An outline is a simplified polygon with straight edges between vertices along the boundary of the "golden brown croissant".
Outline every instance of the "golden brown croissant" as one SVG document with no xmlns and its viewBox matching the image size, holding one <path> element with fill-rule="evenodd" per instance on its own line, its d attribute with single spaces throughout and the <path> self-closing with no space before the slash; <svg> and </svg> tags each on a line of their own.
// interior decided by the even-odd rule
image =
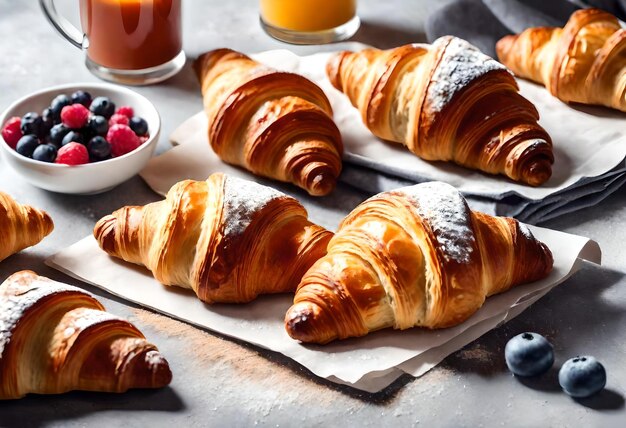
<svg viewBox="0 0 626 428">
<path fill-rule="evenodd" d="M 312 195 L 326 195 L 333 190 L 340 172 L 343 148 L 339 131 L 333 121 L 330 103 L 321 89 L 309 80 L 296 74 L 278 71 L 264 66 L 242 54 L 228 49 L 220 49 L 202 54 L 194 64 L 201 85 L 205 108 L 209 121 L 209 140 L 215 153 L 226 162 L 241 166 L 258 175 L 292 183 L 306 190 Z"/>
<path fill-rule="evenodd" d="M 0 192 L 0 261 L 11 255 L 28 247 L 36 244 L 53 231 L 53 222 L 47 213 L 27 205 L 22 205 L 17 202 L 7 194 Z"/>
<path fill-rule="evenodd" d="M 503 174 L 514 180 L 531 185 L 541 185 L 551 176 L 551 166 L 554 160 L 551 140 L 546 132 L 537 122 L 539 115 L 534 106 L 518 93 L 518 87 L 512 74 L 503 66 L 462 39 L 448 36 L 436 40 L 432 45 L 422 44 L 407 45 L 388 50 L 368 49 L 358 52 L 341 52 L 331 57 L 327 65 L 327 74 L 333 86 L 346 94 L 354 106 L 359 109 L 364 123 L 376 137 L 406 145 L 411 152 L 428 161 L 451 161 L 460 165 L 492 174 Z"/>
<path fill-rule="evenodd" d="M 178 183 L 171 188 L 165 200 L 140 207 L 125 207 L 101 219 L 94 228 L 94 235 L 102 248 L 109 254 L 130 262 L 145 265 L 161 283 L 193 289 L 201 301 L 209 303 L 220 302 L 249 302 L 261 294 L 294 291 L 304 272 L 325 253 L 326 246 L 332 235 L 329 231 L 308 221 L 306 209 L 296 200 L 273 189 L 216 172 L 203 182 L 187 180 Z"/>
<path fill-rule="evenodd" d="M 371 331 L 386 328 L 405 329 L 418 326 L 434 329 L 457 325 L 465 320 L 481 307 L 486 297 L 506 290 L 516 285 L 545 277 L 551 270 L 553 262 L 551 252 L 544 244 L 536 240 L 526 226 L 511 218 L 496 217 L 470 210 L 462 195 L 451 186 L 436 181 L 379 194 L 362 203 L 346 217 L 328 246 L 328 253 L 313 265 L 299 284 L 294 301 L 285 318 L 287 332 L 292 338 L 305 342 L 324 343 L 337 339 L 364 335 Z"/>
<path fill-rule="evenodd" d="M 0 399 L 13 399 L 23 397 L 26 393 L 55 394 L 76 390 L 111 392 L 123 392 L 131 388 L 160 388 L 170 383 L 172 375 L 168 364 L 154 345 L 148 343 L 140 331 L 129 322 L 107 313 L 102 305 L 91 295 L 77 288 L 41 277 L 31 271 L 21 271 L 10 276 L 0 287 L 0 389 Z"/>
<path fill-rule="evenodd" d="M 626 29 L 622 29 L 616 17 L 599 9 L 582 9 L 573 13 L 564 28 L 530 28 L 518 35 L 505 36 L 496 45 L 497 54 L 500 60 L 518 76 L 544 84 L 551 94 L 566 102 L 603 105 L 626 112 Z"/>
</svg>

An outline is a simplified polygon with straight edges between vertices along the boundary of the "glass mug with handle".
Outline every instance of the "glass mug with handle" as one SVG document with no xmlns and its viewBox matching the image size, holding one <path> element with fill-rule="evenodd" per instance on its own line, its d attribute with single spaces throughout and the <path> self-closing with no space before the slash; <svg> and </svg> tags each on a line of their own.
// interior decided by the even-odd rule
<svg viewBox="0 0 626 428">
<path fill-rule="evenodd" d="M 72 44 L 86 52 L 86 66 L 95 75 L 105 80 L 132 85 L 145 85 L 162 81 L 176 74 L 185 64 L 185 55 L 182 49 L 181 0 L 80 0 L 80 18 L 83 32 L 76 28 L 56 11 L 54 0 L 38 0 L 46 16 L 55 29 Z"/>
<path fill-rule="evenodd" d="M 361 23 L 356 13 L 357 5 L 357 0 L 260 0 L 260 19 L 262 28 L 271 36 L 282 41 L 297 44 L 314 44 L 329 43 L 347 39 L 355 34 Z"/>
</svg>

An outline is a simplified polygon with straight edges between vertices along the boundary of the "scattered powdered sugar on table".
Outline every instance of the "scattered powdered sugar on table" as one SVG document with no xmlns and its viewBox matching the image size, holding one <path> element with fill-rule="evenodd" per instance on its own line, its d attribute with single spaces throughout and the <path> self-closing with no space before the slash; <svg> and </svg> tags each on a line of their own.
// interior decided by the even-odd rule
<svg viewBox="0 0 626 428">
<path fill-rule="evenodd" d="M 437 242 L 441 247 L 443 255 L 446 261 L 453 261 L 460 264 L 470 263 L 475 241 L 474 233 L 470 228 L 470 211 L 463 197 L 453 186 L 440 182 L 428 182 L 398 189 L 398 192 L 402 193 L 413 201 L 420 216 L 424 218 L 429 224 Z"/>
<path fill-rule="evenodd" d="M 455 37 L 444 37 L 436 40 L 433 44 L 433 49 L 438 49 L 450 40 L 439 63 L 434 71 L 426 96 L 431 108 L 436 112 L 440 112 L 454 96 L 472 81 L 494 70 L 508 70 L 503 65 L 481 52 L 477 48 L 466 41 Z"/>
<path fill-rule="evenodd" d="M 39 300 L 53 294 L 70 291 L 91 295 L 75 287 L 47 279 L 44 280 L 36 278 L 31 284 L 27 286 L 22 283 L 6 284 L 0 290 L 0 360 L 6 346 L 9 344 L 12 333 L 25 312 Z"/>
<path fill-rule="evenodd" d="M 224 212 L 225 236 L 237 236 L 243 233 L 250 223 L 255 213 L 269 203 L 271 200 L 286 196 L 280 192 L 269 187 L 258 184 L 254 182 L 237 178 L 226 175 L 225 179 L 224 200 L 224 204 L 223 208 Z"/>
<path fill-rule="evenodd" d="M 288 398 L 291 392 L 298 391 L 293 401 L 303 406 L 315 399 L 317 405 L 332 406 L 336 404 L 336 400 L 342 393 L 317 382 L 308 380 L 313 376 L 293 364 L 280 362 L 287 357 L 275 356 L 266 352 L 262 353 L 253 347 L 213 335 L 205 330 L 160 314 L 141 309 L 132 309 L 133 314 L 132 321 L 143 329 L 154 329 L 157 333 L 177 341 L 172 348 L 178 352 L 178 364 L 182 365 L 177 382 L 183 382 L 187 379 L 212 373 L 215 379 L 221 379 L 220 384 L 210 383 L 201 385 L 203 393 L 241 390 L 241 384 L 252 385 L 249 391 L 262 391 L 269 388 L 280 393 L 283 401 Z M 254 393 L 250 392 L 239 400 L 246 400 L 247 405 L 254 406 Z M 369 404 L 364 402 L 364 406 Z"/>
</svg>

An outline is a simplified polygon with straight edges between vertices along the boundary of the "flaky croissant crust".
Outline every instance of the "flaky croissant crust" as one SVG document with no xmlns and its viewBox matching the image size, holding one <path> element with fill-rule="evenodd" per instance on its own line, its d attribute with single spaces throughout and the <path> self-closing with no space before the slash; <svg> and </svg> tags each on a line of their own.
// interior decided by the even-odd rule
<svg viewBox="0 0 626 428">
<path fill-rule="evenodd" d="M 28 247 L 36 244 L 52 232 L 54 226 L 51 218 L 46 212 L 27 205 L 22 205 L 17 202 L 8 194 L 0 192 L 0 261 L 11 255 Z"/>
<path fill-rule="evenodd" d="M 496 45 L 497 54 L 500 60 L 518 76 L 544 84 L 551 94 L 566 102 L 602 105 L 626 112 L 626 29 L 622 28 L 616 17 L 600 9 L 581 9 L 572 14 L 564 28 L 541 27 L 528 29 L 518 35 L 505 36 Z"/>
<path fill-rule="evenodd" d="M 549 249 L 534 238 L 528 228 L 511 218 L 495 217 L 470 210 L 462 196 L 451 186 L 440 183 L 427 183 L 377 195 L 357 207 L 343 222 L 328 246 L 328 253 L 314 264 L 304 276 L 296 292 L 293 305 L 286 314 L 285 323 L 288 334 L 293 338 L 304 342 L 325 343 L 337 339 L 364 335 L 371 331 L 387 328 L 404 329 L 412 327 L 442 328 L 456 325 L 464 321 L 481 307 L 486 297 L 506 290 L 516 285 L 545 277 L 552 269 L 553 260 Z"/>
<path fill-rule="evenodd" d="M 216 154 L 226 162 L 241 166 L 259 175 L 296 184 L 313 195 L 325 195 L 332 192 L 341 169 L 341 157 L 343 150 L 340 133 L 333 121 L 331 104 L 321 89 L 311 81 L 297 74 L 277 71 L 261 64 L 238 52 L 227 49 L 219 49 L 201 55 L 194 65 L 201 85 L 205 109 L 209 122 L 209 140 Z"/>
<path fill-rule="evenodd" d="M 80 289 L 39 276 L 31 271 L 21 271 L 10 276 L 0 287 L 0 380 L 0 399 L 13 399 L 21 397 L 28 393 L 55 394 L 76 390 L 111 392 L 123 392 L 131 388 L 158 388 L 169 384 L 172 376 L 167 362 L 153 345 L 148 342 L 137 328 L 127 321 L 107 313 L 102 305 L 93 297 Z"/>
<path fill-rule="evenodd" d="M 331 57 L 327 64 L 327 74 L 333 86 L 346 94 L 354 106 L 358 108 L 365 124 L 377 137 L 406 145 L 409 150 L 423 159 L 434 161 L 451 161 L 463 166 L 493 174 L 502 174 L 514 180 L 531 185 L 541 185 L 551 176 L 551 166 L 554 160 L 550 137 L 537 122 L 539 115 L 535 107 L 518 93 L 518 87 L 511 73 L 502 65 L 485 55 L 464 40 L 448 36 L 436 40 L 432 45 L 413 44 L 387 50 L 368 49 L 358 52 L 341 52 Z"/>
<path fill-rule="evenodd" d="M 333 233 L 308 221 L 306 210 L 298 201 L 273 189 L 216 172 L 206 181 L 183 180 L 172 187 L 165 200 L 140 207 L 125 207 L 101 219 L 94 228 L 94 235 L 102 248 L 109 254 L 127 261 L 146 266 L 160 283 L 192 289 L 202 301 L 209 303 L 222 302 L 242 303 L 250 301 L 262 294 L 293 291 L 301 277 L 311 264 L 325 253 L 326 245 Z"/>
</svg>

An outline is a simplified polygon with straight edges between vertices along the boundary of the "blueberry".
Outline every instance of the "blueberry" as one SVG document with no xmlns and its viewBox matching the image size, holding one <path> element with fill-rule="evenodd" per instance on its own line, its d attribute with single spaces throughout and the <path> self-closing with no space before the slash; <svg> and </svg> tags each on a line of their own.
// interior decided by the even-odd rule
<svg viewBox="0 0 626 428">
<path fill-rule="evenodd" d="M 114 114 L 115 110 L 115 105 L 109 98 L 105 97 L 96 97 L 92 102 L 90 108 L 91 112 L 97 115 L 104 116 L 107 120 Z"/>
<path fill-rule="evenodd" d="M 75 103 L 81 104 L 86 107 L 89 108 L 90 105 L 92 100 L 92 96 L 88 92 L 80 90 L 78 90 L 71 95 L 71 100 L 72 104 L 77 104 Z"/>
<path fill-rule="evenodd" d="M 71 130 L 64 125 L 60 123 L 53 126 L 50 131 L 50 143 L 58 147 L 61 147 L 63 139 Z"/>
<path fill-rule="evenodd" d="M 21 130 L 24 135 L 32 134 L 42 138 L 45 133 L 44 125 L 43 120 L 36 112 L 29 112 L 22 117 L 21 122 Z"/>
<path fill-rule="evenodd" d="M 82 134 L 76 131 L 70 131 L 63 137 L 61 145 L 64 146 L 70 143 L 71 142 L 76 142 L 82 144 L 86 143 Z"/>
<path fill-rule="evenodd" d="M 88 150 L 91 160 L 98 161 L 106 159 L 111 153 L 111 147 L 108 141 L 104 137 L 100 136 L 96 136 L 89 141 L 87 145 Z"/>
<path fill-rule="evenodd" d="M 54 123 L 60 123 L 61 119 L 61 112 L 62 108 L 71 104 L 71 100 L 68 96 L 64 94 L 60 94 L 52 100 L 50 107 L 52 114 Z"/>
<path fill-rule="evenodd" d="M 56 158 L 57 153 L 57 149 L 54 145 L 50 144 L 42 144 L 35 148 L 34 152 L 32 154 L 32 158 L 39 161 L 48 162 L 53 162 Z"/>
<path fill-rule="evenodd" d="M 148 125 L 146 121 L 142 118 L 135 116 L 130 119 L 129 123 L 129 127 L 139 136 L 143 136 L 147 134 L 148 132 Z"/>
<path fill-rule="evenodd" d="M 86 126 L 89 127 L 95 135 L 106 135 L 109 127 L 107 119 L 105 117 L 97 115 L 93 115 L 95 116 L 90 117 Z"/>
<path fill-rule="evenodd" d="M 603 389 L 606 383 L 606 372 L 604 367 L 597 359 L 592 356 L 578 356 L 568 360 L 564 363 L 559 372 L 559 383 L 564 391 L 569 395 L 573 397 L 588 397 L 598 392 Z"/>
<path fill-rule="evenodd" d="M 509 340 L 505 347 L 505 357 L 506 363 L 510 371 L 516 375 L 521 376 L 535 376 L 543 373 L 550 369 L 554 362 L 554 354 L 552 345 L 542 336 L 536 333 L 527 332 L 518 335 Z"/>
<path fill-rule="evenodd" d="M 83 137 L 84 144 L 86 144 L 89 140 L 95 136 L 96 136 L 96 134 L 87 124 L 83 127 L 78 130 L 78 131 Z"/>
<path fill-rule="evenodd" d="M 16 146 L 16 151 L 20 154 L 26 157 L 32 157 L 34 151 L 39 145 L 39 139 L 34 135 L 31 134 L 21 137 Z"/>
<path fill-rule="evenodd" d="M 54 124 L 53 116 L 51 108 L 46 108 L 43 112 L 42 114 L 43 130 L 44 135 L 48 133 L 50 131 Z"/>
</svg>

